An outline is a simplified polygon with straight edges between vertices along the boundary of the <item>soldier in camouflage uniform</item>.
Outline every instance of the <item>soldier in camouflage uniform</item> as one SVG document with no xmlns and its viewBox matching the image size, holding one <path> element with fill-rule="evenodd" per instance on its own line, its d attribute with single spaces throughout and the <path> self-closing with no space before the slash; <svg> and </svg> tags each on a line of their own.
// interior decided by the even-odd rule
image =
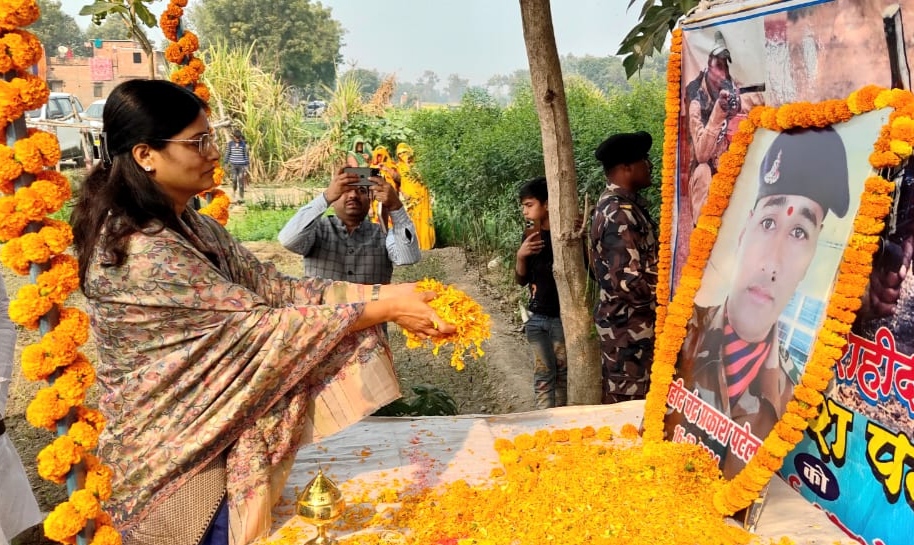
<svg viewBox="0 0 914 545">
<path fill-rule="evenodd" d="M 648 389 L 653 353 L 658 251 L 657 226 L 649 215 L 647 201 L 637 193 L 650 185 L 652 165 L 648 155 L 652 142 L 651 135 L 643 132 L 616 134 L 604 141 L 596 150 L 595 157 L 602 163 L 607 185 L 594 210 L 590 235 L 591 242 L 592 270 L 600 286 L 600 297 L 594 309 L 594 320 L 601 342 L 602 400 L 604 404 L 644 398 Z"/>
</svg>

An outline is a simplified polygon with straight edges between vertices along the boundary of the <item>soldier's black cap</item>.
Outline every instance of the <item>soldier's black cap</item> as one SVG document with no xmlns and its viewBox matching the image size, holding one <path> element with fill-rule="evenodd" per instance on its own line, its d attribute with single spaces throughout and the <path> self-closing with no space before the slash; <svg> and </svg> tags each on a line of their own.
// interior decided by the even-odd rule
<svg viewBox="0 0 914 545">
<path fill-rule="evenodd" d="M 647 157 L 652 144 L 652 136 L 643 130 L 635 133 L 620 133 L 612 135 L 601 143 L 596 149 L 594 155 L 596 159 L 602 163 L 605 172 L 617 165 L 634 163 Z"/>
<path fill-rule="evenodd" d="M 844 217 L 849 208 L 849 195 L 846 151 L 840 136 L 830 127 L 785 131 L 778 134 L 767 151 L 760 165 L 759 176 L 759 190 L 756 202 L 771 195 L 797 195 L 806 197 L 820 204 L 827 215 L 829 209 L 839 217 Z"/>
</svg>

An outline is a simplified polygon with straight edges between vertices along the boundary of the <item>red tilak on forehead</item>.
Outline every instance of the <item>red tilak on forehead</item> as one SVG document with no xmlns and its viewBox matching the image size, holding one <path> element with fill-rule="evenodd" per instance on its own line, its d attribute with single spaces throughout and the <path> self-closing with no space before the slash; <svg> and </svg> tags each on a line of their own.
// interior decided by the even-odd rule
<svg viewBox="0 0 914 545">
<path fill-rule="evenodd" d="M 793 206 L 789 206 L 787 210 L 787 215 L 790 216 L 792 215 L 794 209 Z"/>
</svg>

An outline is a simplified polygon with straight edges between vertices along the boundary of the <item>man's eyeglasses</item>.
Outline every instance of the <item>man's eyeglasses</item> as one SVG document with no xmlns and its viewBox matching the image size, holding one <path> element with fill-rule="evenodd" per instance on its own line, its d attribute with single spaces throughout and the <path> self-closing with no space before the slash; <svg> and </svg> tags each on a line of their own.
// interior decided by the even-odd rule
<svg viewBox="0 0 914 545">
<path fill-rule="evenodd" d="M 158 139 L 163 142 L 168 142 L 192 144 L 196 144 L 199 154 L 202 156 L 206 156 L 209 151 L 215 147 L 214 137 L 212 133 L 205 133 L 198 138 L 190 139 Z"/>
</svg>

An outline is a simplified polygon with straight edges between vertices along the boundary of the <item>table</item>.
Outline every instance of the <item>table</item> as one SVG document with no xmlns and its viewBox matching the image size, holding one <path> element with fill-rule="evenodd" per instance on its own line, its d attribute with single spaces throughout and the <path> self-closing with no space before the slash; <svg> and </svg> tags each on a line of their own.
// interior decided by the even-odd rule
<svg viewBox="0 0 914 545">
<path fill-rule="evenodd" d="M 467 415 L 450 417 L 385 418 L 370 417 L 320 442 L 300 449 L 280 502 L 273 511 L 274 522 L 271 535 L 260 542 L 266 544 L 283 536 L 300 535 L 303 542 L 316 534 L 314 528 L 293 516 L 296 494 L 316 475 L 319 463 L 326 475 L 339 485 L 346 498 L 361 496 L 367 488 L 378 489 L 378 484 L 403 489 L 412 486 L 423 487 L 463 479 L 472 484 L 488 480 L 491 470 L 500 466 L 493 444 L 497 437 L 511 438 L 521 433 L 532 433 L 539 429 L 563 429 L 588 426 L 609 426 L 617 432 L 626 422 L 640 427 L 643 410 L 643 400 L 611 405 L 577 406 L 502 415 Z M 771 482 L 768 501 L 755 532 L 763 538 L 791 537 L 797 545 L 851 544 L 855 543 L 829 521 L 824 513 L 804 500 L 778 477 Z"/>
</svg>

